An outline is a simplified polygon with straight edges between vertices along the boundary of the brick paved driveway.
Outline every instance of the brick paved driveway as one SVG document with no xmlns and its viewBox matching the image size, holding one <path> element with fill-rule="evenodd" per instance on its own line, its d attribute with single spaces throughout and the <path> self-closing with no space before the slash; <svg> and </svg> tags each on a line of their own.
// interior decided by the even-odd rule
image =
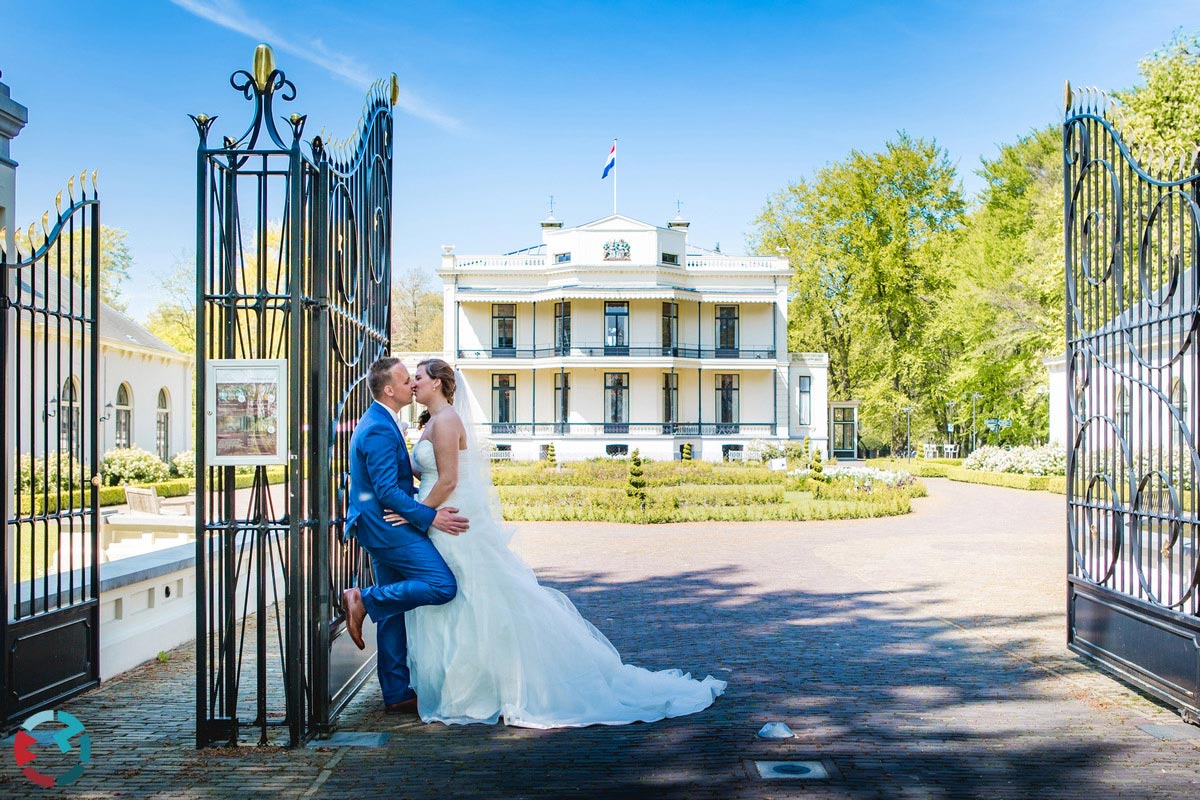
<svg viewBox="0 0 1200 800">
<path fill-rule="evenodd" d="M 1138 726 L 1163 724 L 1186 734 L 1174 712 L 1124 687 L 1065 651 L 1063 497 L 934 480 L 913 514 L 901 518 L 821 523 L 700 524 L 667 526 L 524 524 L 518 545 L 546 582 L 565 590 L 632 663 L 655 668 L 677 667 L 730 680 L 729 692 L 704 714 L 647 725 L 545 732 L 482 726 L 451 729 L 398 720 L 379 713 L 378 686 L 371 682 L 343 717 L 345 730 L 391 733 L 384 747 L 329 747 L 293 751 L 257 747 L 199 753 L 191 748 L 192 691 L 189 647 L 175 651 L 169 664 L 146 665 L 66 705 L 94 732 L 94 766 L 68 791 L 41 790 L 23 781 L 7 755 L 0 776 L 0 797 L 145 797 L 540 798 L 545 797 L 790 798 L 1196 797 L 1200 789 L 1200 738 L 1159 739 Z M 832 780 L 777 782 L 752 777 L 752 761 L 819 759 L 833 770 Z M 781 743 L 755 739 L 755 731 L 768 720 L 785 720 L 799 736 Z"/>
</svg>

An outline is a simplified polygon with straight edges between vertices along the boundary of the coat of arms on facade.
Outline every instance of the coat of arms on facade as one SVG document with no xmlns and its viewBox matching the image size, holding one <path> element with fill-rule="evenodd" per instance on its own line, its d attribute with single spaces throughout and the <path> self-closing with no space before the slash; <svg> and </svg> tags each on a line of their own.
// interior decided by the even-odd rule
<svg viewBox="0 0 1200 800">
<path fill-rule="evenodd" d="M 612 241 L 605 243 L 603 247 L 604 253 L 604 260 L 630 260 L 630 246 L 628 242 L 622 239 Z"/>
</svg>

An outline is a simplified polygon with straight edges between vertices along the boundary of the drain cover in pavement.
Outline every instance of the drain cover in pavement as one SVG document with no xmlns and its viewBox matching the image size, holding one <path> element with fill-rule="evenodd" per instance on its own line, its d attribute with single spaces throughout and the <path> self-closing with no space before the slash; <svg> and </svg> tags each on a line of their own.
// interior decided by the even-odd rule
<svg viewBox="0 0 1200 800">
<path fill-rule="evenodd" d="M 1200 739 L 1200 728 L 1189 724 L 1164 724 L 1154 725 L 1138 725 L 1141 730 L 1157 738 L 1166 740 L 1187 739 Z"/>
<path fill-rule="evenodd" d="M 827 768 L 819 761 L 754 761 L 755 765 L 761 778 L 770 780 L 789 779 L 824 780 L 830 777 Z"/>
</svg>

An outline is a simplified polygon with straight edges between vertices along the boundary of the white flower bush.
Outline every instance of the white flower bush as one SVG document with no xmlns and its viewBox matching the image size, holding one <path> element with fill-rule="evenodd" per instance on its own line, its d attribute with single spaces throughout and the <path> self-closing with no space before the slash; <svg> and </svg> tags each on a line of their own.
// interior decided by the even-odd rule
<svg viewBox="0 0 1200 800">
<path fill-rule="evenodd" d="M 191 449 L 180 453 L 172 458 L 170 468 L 173 475 L 184 478 L 195 478 L 196 461 L 195 452 Z"/>
<path fill-rule="evenodd" d="M 852 480 L 857 486 L 869 489 L 877 483 L 890 488 L 904 487 L 915 483 L 914 477 L 907 472 L 901 471 L 883 470 L 865 466 L 839 466 L 826 467 L 823 474 L 831 480 L 844 479 Z"/>
<path fill-rule="evenodd" d="M 105 485 L 113 486 L 124 485 L 131 483 L 148 483 L 166 481 L 169 477 L 169 468 L 158 456 L 136 447 L 131 448 L 116 448 L 105 453 L 100 466 L 100 472 Z"/>
<path fill-rule="evenodd" d="M 988 445 L 978 448 L 962 463 L 965 468 L 980 471 L 1029 474 L 1034 475 L 1064 475 L 1066 467 L 1066 451 L 1064 446 L 1053 443 L 1036 448 L 1025 446 L 1019 446 L 1008 449 Z"/>
</svg>

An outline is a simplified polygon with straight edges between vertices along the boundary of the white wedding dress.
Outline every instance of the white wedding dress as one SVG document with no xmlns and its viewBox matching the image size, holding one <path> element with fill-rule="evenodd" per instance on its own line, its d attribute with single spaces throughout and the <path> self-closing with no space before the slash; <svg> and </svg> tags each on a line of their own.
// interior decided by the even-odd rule
<svg viewBox="0 0 1200 800">
<path fill-rule="evenodd" d="M 482 457 L 477 451 L 461 450 L 460 479 L 447 503 L 470 520 L 470 530 L 456 537 L 431 529 L 430 537 L 456 577 L 459 589 L 456 598 L 443 606 L 422 606 L 407 613 L 408 658 L 421 719 L 453 724 L 504 722 L 518 727 L 549 728 L 652 721 L 699 712 L 710 705 L 728 684 L 711 676 L 699 681 L 676 669 L 655 672 L 622 663 L 619 653 L 602 633 L 581 616 L 565 594 L 539 584 L 531 568 L 507 545 L 510 535 L 500 517 L 486 471 L 468 462 Z M 422 475 L 419 499 L 424 499 L 438 478 L 433 443 L 424 439 L 413 448 L 413 459 Z"/>
</svg>

